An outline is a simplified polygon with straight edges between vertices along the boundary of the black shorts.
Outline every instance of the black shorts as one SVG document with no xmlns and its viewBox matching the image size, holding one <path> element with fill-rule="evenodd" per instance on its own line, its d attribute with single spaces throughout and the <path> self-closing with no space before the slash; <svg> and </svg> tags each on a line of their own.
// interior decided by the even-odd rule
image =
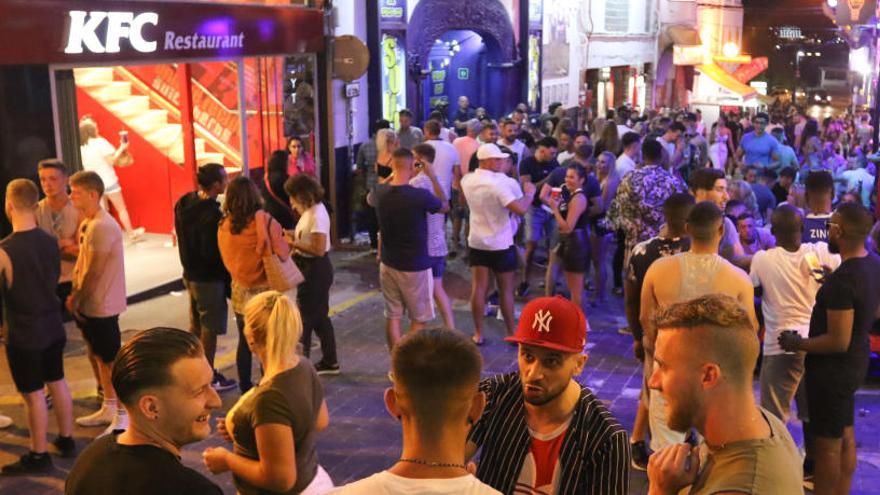
<svg viewBox="0 0 880 495">
<path fill-rule="evenodd" d="M 857 389 L 847 384 L 837 383 L 837 380 L 818 370 L 813 371 L 807 368 L 805 375 L 807 398 L 807 409 L 809 413 L 810 430 L 812 434 L 821 437 L 838 439 L 843 437 L 844 428 L 854 426 L 855 402 L 855 393 Z"/>
<path fill-rule="evenodd" d="M 584 229 L 579 229 L 567 234 L 560 234 L 560 241 L 556 251 L 559 261 L 565 272 L 574 273 L 585 273 L 589 270 L 590 256 L 590 246 L 587 231 Z"/>
<path fill-rule="evenodd" d="M 432 278 L 437 279 L 442 278 L 445 272 L 446 262 L 445 256 L 438 256 L 436 257 L 431 257 L 431 264 Z"/>
<path fill-rule="evenodd" d="M 64 378 L 63 363 L 63 355 L 66 339 L 62 339 L 44 349 L 22 349 L 10 345 L 6 345 L 6 354 L 14 384 L 20 393 L 25 394 L 41 390 L 46 383 L 54 382 Z"/>
<path fill-rule="evenodd" d="M 62 316 L 64 322 L 71 321 L 73 320 L 73 316 L 69 312 L 66 307 L 66 301 L 68 297 L 72 291 L 72 282 L 61 282 L 56 287 L 56 294 L 60 301 Z"/>
<path fill-rule="evenodd" d="M 90 348 L 92 353 L 99 357 L 104 363 L 112 363 L 121 346 L 121 336 L 118 321 L 118 315 L 107 317 L 90 317 L 83 315 L 83 320 L 77 322 L 82 332 L 84 337 Z"/>
<path fill-rule="evenodd" d="M 497 273 L 504 273 L 516 271 L 517 265 L 516 246 L 511 246 L 504 250 L 492 251 L 488 251 L 471 248 L 469 250 L 469 267 L 482 266 L 487 267 Z"/>
</svg>

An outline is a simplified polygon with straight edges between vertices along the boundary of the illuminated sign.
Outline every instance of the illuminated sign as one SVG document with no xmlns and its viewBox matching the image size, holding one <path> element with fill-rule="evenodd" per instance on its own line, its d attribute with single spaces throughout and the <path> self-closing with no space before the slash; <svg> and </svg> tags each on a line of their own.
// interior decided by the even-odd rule
<svg viewBox="0 0 880 495">
<path fill-rule="evenodd" d="M 468 80 L 469 78 L 469 69 L 465 67 L 463 67 L 458 69 L 458 79 L 461 80 Z"/>
<path fill-rule="evenodd" d="M 110 12 L 94 11 L 90 12 L 75 10 L 69 12 L 70 26 L 67 44 L 64 52 L 70 54 L 76 54 L 83 53 L 83 47 L 93 53 L 118 53 L 120 49 L 120 40 L 127 38 L 134 49 L 143 53 L 155 52 L 158 42 L 144 39 L 143 32 L 144 26 L 148 24 L 156 26 L 159 20 L 158 14 L 151 12 L 140 13 L 136 16 L 131 12 Z M 103 45 L 95 30 L 102 24 L 107 19 L 105 39 Z"/>
<path fill-rule="evenodd" d="M 398 38 L 384 34 L 381 44 L 382 57 L 381 58 L 382 96 L 383 118 L 393 123 L 396 129 L 399 119 L 398 111 L 406 107 L 405 76 L 405 70 L 406 61 L 404 49 L 400 46 Z"/>
<path fill-rule="evenodd" d="M 792 40 L 804 38 L 803 37 L 800 27 L 794 26 L 787 26 L 779 28 L 779 29 L 777 34 L 779 38 Z"/>
<path fill-rule="evenodd" d="M 402 24 L 406 22 L 406 0 L 379 0 L 379 5 L 378 9 L 379 13 L 379 19 L 381 24 Z"/>
</svg>

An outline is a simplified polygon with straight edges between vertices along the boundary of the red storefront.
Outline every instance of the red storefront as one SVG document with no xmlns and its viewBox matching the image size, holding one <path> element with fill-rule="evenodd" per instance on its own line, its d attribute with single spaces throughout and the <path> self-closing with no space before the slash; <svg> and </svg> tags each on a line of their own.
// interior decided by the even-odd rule
<svg viewBox="0 0 880 495">
<path fill-rule="evenodd" d="M 6 0 L 0 6 L 0 65 L 45 65 L 49 66 L 56 155 L 73 168 L 80 168 L 78 120 L 88 114 L 97 122 L 102 137 L 118 147 L 121 131 L 127 133 L 134 164 L 116 170 L 132 223 L 154 233 L 170 234 L 173 226 L 172 207 L 176 198 L 193 188 L 196 166 L 208 162 L 224 163 L 231 175 L 261 168 L 273 150 L 284 148 L 287 135 L 303 136 L 320 167 L 321 139 L 317 122 L 316 55 L 323 50 L 323 14 L 320 10 L 289 6 L 156 1 Z"/>
</svg>

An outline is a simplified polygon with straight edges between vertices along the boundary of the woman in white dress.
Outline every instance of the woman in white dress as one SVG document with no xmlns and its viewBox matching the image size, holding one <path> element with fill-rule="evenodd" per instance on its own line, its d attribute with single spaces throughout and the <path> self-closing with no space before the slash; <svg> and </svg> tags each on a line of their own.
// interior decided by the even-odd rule
<svg viewBox="0 0 880 495">
<path fill-rule="evenodd" d="M 116 211 L 123 227 L 130 240 L 138 240 L 144 233 L 144 228 L 133 229 L 123 196 L 121 186 L 114 169 L 122 160 L 126 159 L 127 142 L 121 142 L 119 148 L 115 147 L 99 134 L 97 123 L 89 116 L 85 116 L 80 121 L 79 126 L 81 147 L 80 148 L 83 168 L 96 173 L 100 176 L 104 184 L 104 194 L 102 198 L 102 206 L 109 211 L 107 202 L 111 203 Z"/>
</svg>

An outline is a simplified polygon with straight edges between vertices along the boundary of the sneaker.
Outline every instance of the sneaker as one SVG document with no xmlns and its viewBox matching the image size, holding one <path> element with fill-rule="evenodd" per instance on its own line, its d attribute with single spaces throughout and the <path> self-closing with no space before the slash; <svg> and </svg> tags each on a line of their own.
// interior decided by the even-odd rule
<svg viewBox="0 0 880 495">
<path fill-rule="evenodd" d="M 526 297 L 529 293 L 529 283 L 527 282 L 521 282 L 517 288 L 516 291 L 515 295 L 518 297 Z"/>
<path fill-rule="evenodd" d="M 144 227 L 140 227 L 135 229 L 134 229 L 130 232 L 129 237 L 130 240 L 134 242 L 140 240 L 141 238 L 145 233 L 145 229 Z"/>
<path fill-rule="evenodd" d="M 74 457 L 76 454 L 76 445 L 74 440 L 72 436 L 68 437 L 58 435 L 52 443 L 59 451 L 61 457 L 66 458 Z"/>
<path fill-rule="evenodd" d="M 237 385 L 237 380 L 229 379 L 220 373 L 215 371 L 214 374 L 214 378 L 212 382 L 212 388 L 217 392 L 223 392 L 235 388 Z"/>
<path fill-rule="evenodd" d="M 118 411 L 113 420 L 110 424 L 99 436 L 124 432 L 128 427 L 129 422 L 127 414 L 123 411 Z"/>
<path fill-rule="evenodd" d="M 318 375 L 339 375 L 341 372 L 339 364 L 334 364 L 330 365 L 322 362 L 318 362 L 315 366 L 316 371 Z"/>
<path fill-rule="evenodd" d="M 9 417 L 4 415 L 0 415 L 0 429 L 6 428 L 12 425 L 13 424 L 13 420 Z"/>
<path fill-rule="evenodd" d="M 632 456 L 631 464 L 632 468 L 641 471 L 646 471 L 650 454 L 650 453 L 644 441 L 630 443 L 631 451 L 631 458 Z"/>
<path fill-rule="evenodd" d="M 114 420 L 116 413 L 116 409 L 102 406 L 101 409 L 90 415 L 76 418 L 76 424 L 83 427 L 94 427 L 110 425 Z"/>
<path fill-rule="evenodd" d="M 7 476 L 25 475 L 45 472 L 51 470 L 53 466 L 50 456 L 47 451 L 41 454 L 37 454 L 33 452 L 30 452 L 20 457 L 19 461 L 2 467 L 2 475 Z"/>
</svg>

